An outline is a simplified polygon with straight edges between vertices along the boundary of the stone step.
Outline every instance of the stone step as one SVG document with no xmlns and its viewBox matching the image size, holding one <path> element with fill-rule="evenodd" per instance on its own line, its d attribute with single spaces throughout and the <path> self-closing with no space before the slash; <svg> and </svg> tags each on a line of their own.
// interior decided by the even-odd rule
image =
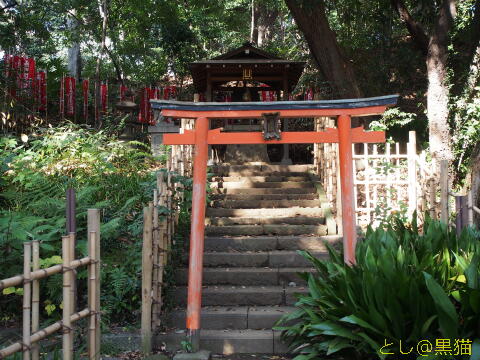
<svg viewBox="0 0 480 360">
<path fill-rule="evenodd" d="M 312 251 L 325 252 L 326 248 L 323 242 L 327 242 L 333 245 L 341 246 L 342 241 L 342 237 L 337 235 L 330 235 L 326 236 L 243 236 L 239 237 L 211 236 L 205 237 L 205 252 L 240 252 L 244 251 L 257 252 L 261 252 L 279 250 L 288 250 L 292 251 L 299 250 L 307 250 Z"/>
<path fill-rule="evenodd" d="M 261 208 L 239 209 L 211 208 L 207 208 L 206 212 L 206 216 L 211 218 L 214 217 L 265 217 L 269 218 L 274 217 L 291 217 L 300 216 L 323 217 L 324 211 L 319 207 L 308 208 L 302 207 L 291 207 L 289 208 Z"/>
<path fill-rule="evenodd" d="M 271 329 L 280 318 L 286 314 L 293 312 L 296 308 L 289 306 L 267 306 L 253 307 L 242 306 L 238 307 L 204 307 L 201 311 L 201 321 L 202 329 L 210 330 L 231 329 L 252 329 L 256 330 L 265 329 Z M 168 327 L 180 329 L 185 328 L 185 317 L 186 313 L 185 309 L 177 309 L 169 313 L 166 321 Z"/>
<path fill-rule="evenodd" d="M 245 188 L 306 188 L 314 188 L 314 184 L 309 181 L 287 181 L 285 182 L 223 182 L 225 183 L 217 182 L 211 182 L 210 185 L 211 188 L 236 189 Z"/>
<path fill-rule="evenodd" d="M 292 305 L 296 302 L 295 293 L 307 293 L 308 289 L 304 286 L 293 287 L 273 286 L 206 286 L 202 288 L 202 306 L 259 306 Z M 174 297 L 177 301 L 176 304 L 180 307 L 185 307 L 187 300 L 187 286 L 180 286 L 173 289 Z"/>
<path fill-rule="evenodd" d="M 277 176 L 273 175 L 269 176 L 216 176 L 212 177 L 211 181 L 218 182 L 248 182 L 246 183 L 255 182 L 301 182 L 310 181 L 308 174 L 301 176 L 289 176 L 285 175 L 283 176 Z"/>
<path fill-rule="evenodd" d="M 254 200 L 215 200 L 210 203 L 211 207 L 222 208 L 229 208 L 238 209 L 245 208 L 249 209 L 254 208 L 279 208 L 302 207 L 311 208 L 318 207 L 322 204 L 319 199 L 313 200 Z"/>
<path fill-rule="evenodd" d="M 301 175 L 307 173 L 313 169 L 313 165 L 273 165 L 266 164 L 262 165 L 226 165 L 212 166 L 209 170 L 218 176 L 249 176 L 253 174 L 269 175 L 273 175 L 275 173 L 301 173 Z M 289 176 L 295 176 L 298 174 L 292 174 Z"/>
<path fill-rule="evenodd" d="M 322 236 L 323 235 L 327 235 L 327 225 L 292 225 L 270 224 L 261 224 L 259 225 L 242 225 L 220 226 L 207 226 L 205 229 L 205 235 L 214 235 L 223 236 L 228 235 L 232 236 L 237 235 L 298 235 L 313 234 Z"/>
<path fill-rule="evenodd" d="M 282 250 L 271 250 L 273 251 L 257 252 L 204 252 L 204 266 L 207 267 L 311 267 L 312 265 L 308 260 L 296 251 Z M 311 251 L 312 255 L 321 259 L 328 259 L 328 253 L 325 251 Z M 184 264 L 188 264 L 188 254 L 184 260 Z"/>
<path fill-rule="evenodd" d="M 306 194 L 215 194 L 209 195 L 210 199 L 215 201 L 222 200 L 228 200 L 226 201 L 237 200 L 255 201 L 266 200 L 318 200 L 319 198 L 318 194 L 314 193 L 308 193 Z"/>
<path fill-rule="evenodd" d="M 249 217 L 228 217 L 206 218 L 206 224 L 209 225 L 219 226 L 240 225 L 267 224 L 281 224 L 304 225 L 314 225 L 325 224 L 325 217 L 316 217 L 298 216 L 296 217 L 259 217 L 255 218 Z"/>
<path fill-rule="evenodd" d="M 316 190 L 313 186 L 308 188 L 228 188 L 230 189 L 222 188 L 212 188 L 212 195 L 218 194 L 231 195 L 249 195 L 272 194 L 281 194 L 285 195 L 302 194 L 316 194 Z"/>
<path fill-rule="evenodd" d="M 242 267 L 222 268 L 218 267 L 212 268 L 204 267 L 202 281 L 204 285 L 217 285 L 250 286 L 266 286 L 287 285 L 292 282 L 298 284 L 305 285 L 305 283 L 298 275 L 298 273 L 315 272 L 313 268 L 270 268 L 248 267 Z M 175 271 L 175 280 L 177 285 L 186 285 L 188 282 L 188 268 L 182 268 Z"/>
<path fill-rule="evenodd" d="M 271 330 L 255 330 L 248 329 L 244 330 L 201 330 L 200 349 L 208 350 L 215 354 L 231 355 L 232 354 L 286 354 L 288 350 L 287 346 L 281 341 L 280 332 Z M 153 344 L 154 348 L 159 349 L 163 348 L 170 352 L 175 352 L 182 349 L 182 341 L 185 341 L 186 332 L 157 333 L 153 338 Z"/>
</svg>

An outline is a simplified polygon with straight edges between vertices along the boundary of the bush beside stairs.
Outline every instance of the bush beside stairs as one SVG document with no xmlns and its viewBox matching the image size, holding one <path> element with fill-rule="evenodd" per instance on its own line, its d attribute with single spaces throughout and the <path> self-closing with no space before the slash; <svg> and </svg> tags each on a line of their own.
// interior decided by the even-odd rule
<svg viewBox="0 0 480 360">
<path fill-rule="evenodd" d="M 296 274 L 311 271 L 310 264 L 295 251 L 302 249 L 310 250 L 317 257 L 328 257 L 324 244 L 324 240 L 340 244 L 342 239 L 336 234 L 336 226 L 315 177 L 311 175 L 312 165 L 223 165 L 215 168 L 212 185 L 213 193 L 207 212 L 205 239 L 201 329 L 201 348 L 222 354 L 243 353 L 287 353 L 287 346 L 281 342 L 279 332 L 272 330 L 274 323 L 284 314 L 292 311 L 295 300 L 294 294 L 307 292 L 306 286 Z M 173 292 L 179 308 L 166 315 L 165 322 L 170 331 L 156 335 L 154 341 L 156 347 L 160 348 L 165 344 L 169 352 L 180 348 L 185 336 L 185 313 L 188 271 L 186 259 L 184 268 L 178 270 L 176 274 L 177 287 Z"/>
</svg>

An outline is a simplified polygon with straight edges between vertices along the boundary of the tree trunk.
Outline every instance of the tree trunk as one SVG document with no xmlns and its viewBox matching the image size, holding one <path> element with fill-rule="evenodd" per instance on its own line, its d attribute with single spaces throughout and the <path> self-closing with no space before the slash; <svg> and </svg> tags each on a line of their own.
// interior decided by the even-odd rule
<svg viewBox="0 0 480 360">
<path fill-rule="evenodd" d="M 448 106 L 449 90 L 446 83 L 447 65 L 447 50 L 445 46 L 440 46 L 433 40 L 430 44 L 426 62 L 427 68 L 428 85 L 427 96 L 427 114 L 429 126 L 429 134 L 430 152 L 433 158 L 440 160 L 452 160 L 450 136 L 450 127 L 448 123 L 449 111 Z"/>
<path fill-rule="evenodd" d="M 352 65 L 342 52 L 336 38 L 335 33 L 331 30 L 326 13 L 325 5 L 323 0 L 285 0 L 285 1 L 295 20 L 299 28 L 304 35 L 312 55 L 320 71 L 324 77 L 329 82 L 337 97 L 344 98 L 354 98 L 361 97 L 361 92 L 355 77 Z"/>
<path fill-rule="evenodd" d="M 99 12 L 102 18 L 102 29 L 101 42 L 100 49 L 96 64 L 95 79 L 96 83 L 95 96 L 96 101 L 96 105 L 95 114 L 96 112 L 95 121 L 95 126 L 98 130 L 103 126 L 101 96 L 100 83 L 100 69 L 101 59 L 103 56 L 105 49 L 105 44 L 107 24 L 107 0 L 98 0 Z"/>
<path fill-rule="evenodd" d="M 76 18 L 71 16 L 67 21 L 67 26 L 70 32 L 73 36 L 73 41 L 71 46 L 68 50 L 68 71 L 71 76 L 75 77 L 76 80 L 79 81 L 81 74 L 81 56 L 79 36 L 78 29 L 78 22 Z M 76 14 L 76 10 L 72 10 L 71 12 L 74 17 Z"/>
</svg>

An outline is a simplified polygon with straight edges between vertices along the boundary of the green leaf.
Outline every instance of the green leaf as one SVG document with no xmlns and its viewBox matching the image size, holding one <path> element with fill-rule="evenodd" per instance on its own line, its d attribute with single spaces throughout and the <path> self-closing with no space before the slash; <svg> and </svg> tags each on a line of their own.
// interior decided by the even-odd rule
<svg viewBox="0 0 480 360">
<path fill-rule="evenodd" d="M 7 287 L 9 288 L 4 288 L 2 292 L 3 295 L 8 295 L 16 293 L 16 288 L 14 287 Z"/>
<path fill-rule="evenodd" d="M 450 300 L 448 296 L 439 284 L 433 278 L 430 274 L 423 272 L 424 277 L 428 290 L 434 301 L 436 307 L 439 312 L 439 319 L 440 327 L 442 331 L 443 335 L 449 338 L 456 338 L 458 331 L 458 316 L 454 306 Z"/>
<path fill-rule="evenodd" d="M 340 321 L 346 322 L 352 324 L 360 326 L 366 329 L 368 329 L 379 334 L 381 334 L 381 332 L 365 321 L 354 315 L 350 315 L 340 319 Z"/>
<path fill-rule="evenodd" d="M 341 338 L 335 338 L 329 342 L 328 349 L 326 354 L 327 356 L 346 348 L 353 347 L 355 347 L 346 340 Z"/>
</svg>

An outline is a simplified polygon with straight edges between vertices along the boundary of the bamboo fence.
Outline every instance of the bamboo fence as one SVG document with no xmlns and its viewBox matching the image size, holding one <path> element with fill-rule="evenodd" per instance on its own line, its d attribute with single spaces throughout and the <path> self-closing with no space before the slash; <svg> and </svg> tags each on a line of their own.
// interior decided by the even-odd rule
<svg viewBox="0 0 480 360">
<path fill-rule="evenodd" d="M 142 351 L 146 354 L 151 353 L 152 347 L 151 341 L 152 333 L 161 325 L 162 307 L 163 302 L 162 295 L 162 287 L 164 283 L 164 270 L 168 263 L 176 229 L 178 225 L 180 209 L 179 205 L 183 202 L 184 198 L 183 184 L 179 181 L 178 177 L 190 178 L 193 174 L 192 170 L 193 146 L 189 145 L 171 146 L 168 152 L 165 170 L 158 171 L 156 188 L 153 193 L 153 200 L 144 210 L 144 223 L 142 257 L 142 310 L 141 325 Z M 193 129 L 193 121 L 188 120 L 182 120 L 182 129 Z"/>
<path fill-rule="evenodd" d="M 23 286 L 23 318 L 22 341 L 14 343 L 0 350 L 0 359 L 4 358 L 18 352 L 22 352 L 24 360 L 38 360 L 40 355 L 39 342 L 58 331 L 62 331 L 63 360 L 73 360 L 74 350 L 73 346 L 74 334 L 73 324 L 82 318 L 89 317 L 89 328 L 88 359 L 93 360 L 100 360 L 100 326 L 99 319 L 100 285 L 99 269 L 100 265 L 99 255 L 100 251 L 99 211 L 95 209 L 88 209 L 88 257 L 75 260 L 74 255 L 75 234 L 70 234 L 62 237 L 62 264 L 40 269 L 40 247 L 38 241 L 24 242 L 24 269 L 23 274 L 8 278 L 0 281 L 0 290 L 8 287 Z M 39 330 L 39 303 L 40 299 L 39 280 L 59 273 L 63 273 L 63 319 Z M 88 266 L 88 307 L 76 313 L 73 290 L 75 282 L 75 269 L 84 266 Z"/>
</svg>

